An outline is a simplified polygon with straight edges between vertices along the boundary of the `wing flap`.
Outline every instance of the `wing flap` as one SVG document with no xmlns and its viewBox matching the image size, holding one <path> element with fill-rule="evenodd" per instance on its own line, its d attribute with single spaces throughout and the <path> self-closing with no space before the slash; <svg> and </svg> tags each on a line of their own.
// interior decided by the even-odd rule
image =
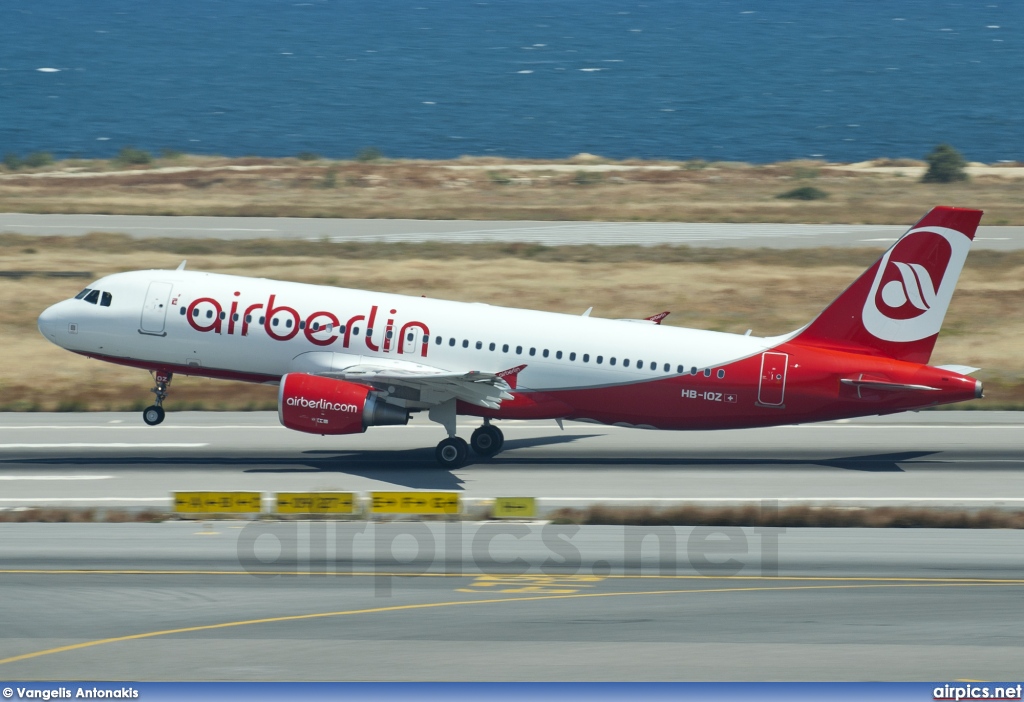
<svg viewBox="0 0 1024 702">
<path fill-rule="evenodd" d="M 421 364 L 398 361 L 375 362 L 363 357 L 360 362 L 341 369 L 320 372 L 319 375 L 366 384 L 385 389 L 396 387 L 418 390 L 424 404 L 431 406 L 453 398 L 475 405 L 491 409 L 499 409 L 502 401 L 514 399 L 511 393 L 513 386 L 505 378 L 510 376 L 513 381 L 524 366 L 497 373 L 479 371 L 455 372 Z"/>
</svg>

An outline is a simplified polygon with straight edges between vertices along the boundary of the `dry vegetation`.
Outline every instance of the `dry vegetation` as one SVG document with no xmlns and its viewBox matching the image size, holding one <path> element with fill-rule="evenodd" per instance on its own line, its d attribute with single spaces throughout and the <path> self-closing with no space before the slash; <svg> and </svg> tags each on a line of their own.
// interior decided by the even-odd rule
<svg viewBox="0 0 1024 702">
<path fill-rule="evenodd" d="M 0 336 L 3 340 L 4 363 L 0 370 L 0 410 L 140 409 L 152 401 L 147 373 L 81 358 L 44 341 L 34 324 L 41 309 L 75 293 L 93 279 L 110 273 L 143 268 L 172 268 L 188 257 L 189 268 L 462 300 L 506 304 L 577 314 L 593 304 L 597 317 L 642 317 L 664 310 L 673 311 L 666 323 L 741 333 L 751 327 L 757 335 L 782 333 L 803 326 L 878 256 L 878 251 L 826 249 L 792 251 L 622 247 L 559 247 L 484 244 L 471 246 L 342 244 L 314 242 L 225 242 L 214 240 L 133 240 L 122 235 L 96 234 L 81 238 L 0 236 L 0 271 L 87 271 L 89 280 L 37 277 L 0 279 Z M 973 252 L 969 258 L 931 362 L 980 366 L 988 398 L 957 407 L 1024 408 L 1024 360 L 1019 351 L 1024 340 L 1024 253 Z M 276 398 L 275 388 L 179 376 L 174 382 L 168 409 L 273 409 Z"/>
<path fill-rule="evenodd" d="M 875 508 L 857 509 L 826 507 L 790 507 L 763 513 L 759 507 L 703 507 L 691 505 L 664 509 L 646 507 L 624 508 L 596 505 L 585 509 L 562 509 L 554 511 L 549 517 L 553 522 L 589 525 L 685 526 L 748 526 L 839 528 L 937 528 L 960 529 L 1024 529 L 1024 512 L 996 510 L 973 511 L 909 508 Z"/>
<path fill-rule="evenodd" d="M 873 528 L 1019 529 L 1024 529 L 1024 512 L 992 509 L 976 511 L 954 509 L 876 508 L 855 509 L 831 507 L 792 507 L 766 512 L 757 507 L 706 507 L 691 505 L 662 509 L 647 507 L 614 507 L 597 505 L 584 509 L 562 508 L 547 516 L 554 523 L 591 525 L 760 527 Z M 44 522 L 48 523 L 125 522 L 154 522 L 181 519 L 181 515 L 171 514 L 155 510 L 141 511 L 35 507 L 18 510 L 0 510 L 0 523 Z M 239 519 L 238 514 L 212 514 L 203 516 L 203 521 Z M 489 515 L 479 515 L 468 513 L 461 518 L 474 520 L 489 519 Z M 421 520 L 433 521 L 428 515 Z M 274 515 L 274 519 L 290 519 Z"/>
<path fill-rule="evenodd" d="M 986 224 L 1024 224 L 1024 199 L 1021 195 L 1022 169 L 1013 165 L 981 168 L 979 163 L 969 183 L 921 184 L 922 162 L 880 160 L 867 167 L 801 161 L 758 166 L 738 163 L 673 162 L 609 162 L 594 156 L 547 163 L 486 158 L 465 158 L 448 162 L 374 160 L 369 162 L 179 156 L 137 166 L 121 166 L 109 161 L 63 161 L 39 170 L 0 171 L 0 212 L 381 218 L 734 222 L 773 222 L 907 224 L 936 204 L 959 204 L 986 209 Z M 827 192 L 828 198 L 810 201 L 779 199 L 778 195 L 804 185 Z"/>
</svg>

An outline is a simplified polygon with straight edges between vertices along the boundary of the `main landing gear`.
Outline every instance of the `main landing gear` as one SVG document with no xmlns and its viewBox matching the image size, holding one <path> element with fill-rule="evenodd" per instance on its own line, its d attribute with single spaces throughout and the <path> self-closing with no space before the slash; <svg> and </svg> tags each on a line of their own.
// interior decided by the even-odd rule
<svg viewBox="0 0 1024 702">
<path fill-rule="evenodd" d="M 157 371 L 153 373 L 156 384 L 151 390 L 156 396 L 155 404 L 148 407 L 143 411 L 143 419 L 146 424 L 152 426 L 160 424 L 165 419 L 165 412 L 162 405 L 167 396 L 169 386 L 173 376 L 171 372 Z"/>
<path fill-rule="evenodd" d="M 465 440 L 457 436 L 450 436 L 439 443 L 435 451 L 436 460 L 442 467 L 450 469 L 463 466 L 468 459 L 470 447 L 477 456 L 485 458 L 493 457 L 501 451 L 504 441 L 503 433 L 497 427 L 490 425 L 486 419 L 485 424 L 479 427 L 474 431 L 468 444 Z"/>
<path fill-rule="evenodd" d="M 474 431 L 471 437 L 470 445 L 475 453 L 483 457 L 492 457 L 501 451 L 503 446 L 504 440 L 503 434 L 500 429 L 489 424 L 487 419 L 485 423 Z"/>
<path fill-rule="evenodd" d="M 485 458 L 495 456 L 501 449 L 504 442 L 503 434 L 498 428 L 491 425 L 488 419 L 484 419 L 484 424 L 473 432 L 470 444 L 456 435 L 456 403 L 454 399 L 430 408 L 429 419 L 443 425 L 449 436 L 439 443 L 435 451 L 435 458 L 440 465 L 447 469 L 459 468 L 465 464 L 469 456 L 470 446 L 477 455 Z"/>
</svg>

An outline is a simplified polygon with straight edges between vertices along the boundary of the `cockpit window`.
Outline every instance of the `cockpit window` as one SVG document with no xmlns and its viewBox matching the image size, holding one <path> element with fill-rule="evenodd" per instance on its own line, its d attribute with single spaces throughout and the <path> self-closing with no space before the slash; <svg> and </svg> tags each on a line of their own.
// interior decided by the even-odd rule
<svg viewBox="0 0 1024 702">
<path fill-rule="evenodd" d="M 92 290 L 85 296 L 84 300 L 89 303 L 93 304 L 97 304 L 100 294 L 100 290 Z"/>
<path fill-rule="evenodd" d="M 106 307 L 110 307 L 112 300 L 112 294 L 108 292 L 101 292 L 101 300 L 100 305 Z"/>
<path fill-rule="evenodd" d="M 86 297 L 91 291 L 91 289 L 87 288 L 86 288 L 77 295 L 76 294 L 75 299 L 82 299 Z"/>
</svg>

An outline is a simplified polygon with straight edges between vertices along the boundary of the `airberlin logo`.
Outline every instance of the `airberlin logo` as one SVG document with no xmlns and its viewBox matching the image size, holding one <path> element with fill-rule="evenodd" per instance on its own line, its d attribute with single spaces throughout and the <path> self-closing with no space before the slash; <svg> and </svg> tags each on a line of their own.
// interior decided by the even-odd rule
<svg viewBox="0 0 1024 702">
<path fill-rule="evenodd" d="M 369 350 L 375 353 L 391 353 L 427 356 L 429 346 L 430 332 L 425 323 L 415 320 L 403 321 L 399 318 L 397 309 L 381 310 L 377 305 L 372 305 L 367 314 L 340 315 L 326 309 L 303 314 L 293 307 L 281 303 L 276 295 L 269 295 L 265 302 L 248 303 L 243 301 L 241 292 L 234 292 L 230 305 L 224 304 L 212 297 L 197 297 L 181 310 L 189 325 L 197 332 L 249 336 L 259 328 L 266 336 L 276 341 L 288 341 L 302 334 L 309 343 L 323 347 L 337 344 L 346 349 L 360 341 Z"/>
<path fill-rule="evenodd" d="M 910 232 L 886 253 L 878 265 L 878 270 L 865 303 L 862 317 L 865 328 L 876 337 L 887 341 L 906 342 L 921 340 L 938 333 L 970 245 L 970 240 L 963 234 L 954 230 L 940 227 L 929 227 Z"/>
<path fill-rule="evenodd" d="M 934 306 L 936 299 L 936 291 L 932 276 L 924 265 L 917 263 L 907 263 L 890 261 L 884 278 L 891 276 L 894 269 L 900 277 L 883 283 L 875 303 L 879 308 L 885 310 L 887 316 L 898 319 L 906 319 L 920 316 Z"/>
<path fill-rule="evenodd" d="M 286 402 L 288 406 L 322 410 L 327 410 L 350 413 L 358 413 L 359 409 L 357 405 L 349 403 L 336 403 L 328 401 L 324 399 L 314 400 L 310 400 L 304 397 L 289 397 Z"/>
</svg>

